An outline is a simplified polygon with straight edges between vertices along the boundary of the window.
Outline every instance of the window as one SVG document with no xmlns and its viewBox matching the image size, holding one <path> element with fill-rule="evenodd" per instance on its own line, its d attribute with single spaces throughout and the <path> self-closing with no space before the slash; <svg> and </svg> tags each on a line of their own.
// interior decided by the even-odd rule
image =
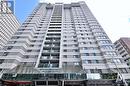
<svg viewBox="0 0 130 86">
<path fill-rule="evenodd" d="M 67 40 L 62 40 L 65 42 L 67 42 Z"/>
<path fill-rule="evenodd" d="M 10 52 L 5 52 L 4 51 L 3 56 L 7 56 L 9 53 Z"/>
<path fill-rule="evenodd" d="M 67 52 L 66 48 L 65 50 L 62 51 Z"/>
<path fill-rule="evenodd" d="M 115 52 L 105 52 L 105 55 L 108 56 L 117 56 L 117 53 Z"/>
<path fill-rule="evenodd" d="M 46 85 L 46 81 L 38 81 L 37 80 L 36 85 Z"/>
<path fill-rule="evenodd" d="M 124 68 L 119 68 L 119 70 L 123 73 L 128 73 L 128 71 Z"/>
<path fill-rule="evenodd" d="M 66 49 L 62 51 L 66 52 L 78 52 L 78 50 L 76 49 Z"/>
<path fill-rule="evenodd" d="M 116 63 L 121 63 L 120 59 L 114 59 L 113 61 Z"/>
<path fill-rule="evenodd" d="M 67 58 L 67 55 L 62 56 L 65 58 Z"/>
<path fill-rule="evenodd" d="M 38 36 L 34 36 L 34 38 L 38 38 Z"/>
<path fill-rule="evenodd" d="M 4 60 L 5 59 L 0 59 L 0 64 L 2 64 Z"/>
<path fill-rule="evenodd" d="M 99 61 L 97 60 L 94 61 L 97 63 L 99 63 Z"/>
<path fill-rule="evenodd" d="M 110 45 L 104 45 L 99 48 L 103 49 L 114 49 L 114 47 Z"/>
<path fill-rule="evenodd" d="M 27 52 L 31 52 L 33 50 L 27 50 Z"/>
<path fill-rule="evenodd" d="M 9 50 L 13 48 L 13 46 L 9 46 L 7 49 Z"/>
<path fill-rule="evenodd" d="M 9 41 L 8 44 L 14 44 L 18 41 Z"/>
<path fill-rule="evenodd" d="M 78 67 L 79 63 L 80 62 L 74 62 L 75 67 L 77 65 Z"/>
<path fill-rule="evenodd" d="M 14 36 L 14 37 L 11 38 L 13 39 L 18 39 L 19 37 L 18 36 Z"/>
<path fill-rule="evenodd" d="M 89 53 L 86 53 L 83 55 L 88 56 L 89 56 Z"/>
<path fill-rule="evenodd" d="M 104 44 L 110 43 L 111 42 L 107 40 L 105 41 L 99 41 L 99 43 Z"/>
<path fill-rule="evenodd" d="M 26 59 L 30 57 L 28 56 L 24 56 L 25 59 L 26 57 Z"/>
<path fill-rule="evenodd" d="M 93 73 L 94 73 L 94 69 L 90 69 L 90 72 Z"/>
<path fill-rule="evenodd" d="M 96 53 L 93 53 L 94 56 L 96 56 Z"/>
<path fill-rule="evenodd" d="M 63 66 L 66 66 L 67 64 L 67 62 L 63 62 Z"/>
<path fill-rule="evenodd" d="M 97 69 L 98 71 L 98 73 L 102 73 L 102 70 L 101 69 Z"/>
<path fill-rule="evenodd" d="M 88 60 L 88 63 L 92 63 L 91 60 Z"/>
<path fill-rule="evenodd" d="M 119 53 L 121 54 L 125 53 L 125 51 L 124 49 L 122 52 Z"/>
<path fill-rule="evenodd" d="M 73 55 L 73 58 L 79 58 L 79 55 Z"/>
</svg>

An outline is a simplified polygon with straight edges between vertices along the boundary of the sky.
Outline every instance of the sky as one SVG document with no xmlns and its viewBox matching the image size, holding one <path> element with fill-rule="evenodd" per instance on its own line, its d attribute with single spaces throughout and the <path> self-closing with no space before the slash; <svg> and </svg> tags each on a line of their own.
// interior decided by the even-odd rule
<svg viewBox="0 0 130 86">
<path fill-rule="evenodd" d="M 83 0 L 81 1 L 85 1 L 88 6 L 89 7 L 93 14 L 101 25 L 109 37 L 112 41 L 113 42 L 114 42 L 120 38 L 121 37 L 130 37 L 130 0 Z M 37 0 L 14 0 L 16 1 L 15 6 L 15 15 L 16 15 L 18 19 L 21 23 L 24 22 L 27 17 L 38 4 L 39 1 Z M 58 2 L 62 2 L 67 3 L 80 1 L 78 0 L 41 0 L 41 1 L 53 3 Z"/>
<path fill-rule="evenodd" d="M 22 23 L 24 22 L 29 14 L 31 14 L 32 10 L 38 5 L 38 0 L 15 0 L 15 14 L 18 20 Z"/>
</svg>

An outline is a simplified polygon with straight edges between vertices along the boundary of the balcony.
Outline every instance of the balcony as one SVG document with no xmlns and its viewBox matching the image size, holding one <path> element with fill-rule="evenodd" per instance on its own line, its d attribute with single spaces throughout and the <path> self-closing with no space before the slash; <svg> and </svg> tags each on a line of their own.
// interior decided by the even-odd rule
<svg viewBox="0 0 130 86">
<path fill-rule="evenodd" d="M 51 56 L 51 59 L 59 59 L 59 57 L 57 56 Z"/>
<path fill-rule="evenodd" d="M 59 50 L 43 50 L 43 53 L 59 53 L 61 51 Z"/>
<path fill-rule="evenodd" d="M 43 59 L 47 60 L 51 57 L 47 56 L 43 56 L 42 55 L 41 60 Z"/>
<path fill-rule="evenodd" d="M 59 53 L 61 51 L 57 50 L 51 50 L 52 53 Z"/>
<path fill-rule="evenodd" d="M 44 47 L 51 47 L 51 44 L 45 44 Z"/>
<path fill-rule="evenodd" d="M 59 60 L 59 57 L 57 56 L 43 56 L 42 55 L 41 60 Z"/>
<path fill-rule="evenodd" d="M 55 68 L 59 67 L 59 63 L 40 63 L 38 67 L 41 68 Z"/>
<path fill-rule="evenodd" d="M 50 53 L 52 51 L 48 50 L 43 50 L 43 53 Z"/>
</svg>

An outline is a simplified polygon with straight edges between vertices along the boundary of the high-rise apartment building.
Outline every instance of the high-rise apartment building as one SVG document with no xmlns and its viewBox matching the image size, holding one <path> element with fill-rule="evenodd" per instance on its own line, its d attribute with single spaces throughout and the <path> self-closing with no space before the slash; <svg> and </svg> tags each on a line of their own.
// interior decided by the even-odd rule
<svg viewBox="0 0 130 86">
<path fill-rule="evenodd" d="M 130 64 L 130 38 L 128 37 L 123 37 L 121 38 L 114 43 L 116 48 L 119 53 L 124 59 L 127 63 L 129 66 Z"/>
<path fill-rule="evenodd" d="M 85 3 L 86 2 L 80 2 L 76 3 L 66 4 L 60 3 L 50 4 L 44 3 L 40 3 L 28 17 L 27 19 L 13 36 L 6 46 L 4 47 L 4 51 L 0 51 L 0 63 L 1 75 L 2 79 L 9 80 L 41 80 L 35 84 L 36 86 L 41 85 L 49 84 L 50 85 L 59 84 L 62 80 L 62 86 L 78 86 L 83 85 L 81 86 L 86 86 L 80 81 L 92 79 L 115 79 L 117 73 L 123 77 L 123 78 L 128 79 L 129 77 L 129 73 L 128 66 L 124 62 L 124 61 L 120 55 L 116 53 L 114 46 L 104 31 Z M 80 82 L 81 85 L 73 85 L 72 81 L 69 85 L 69 80 L 76 80 Z M 107 84 L 105 82 L 104 86 Z M 56 82 L 57 79 L 59 82 Z M 102 83 L 103 84 L 104 80 Z M 90 83 L 92 82 L 87 82 Z"/>
<path fill-rule="evenodd" d="M 2 49 L 7 43 L 9 39 L 10 41 L 10 39 L 12 36 L 17 30 L 20 26 L 20 24 L 10 9 L 8 8 L 7 3 L 6 1 L 1 0 L 0 3 L 0 49 Z"/>
</svg>

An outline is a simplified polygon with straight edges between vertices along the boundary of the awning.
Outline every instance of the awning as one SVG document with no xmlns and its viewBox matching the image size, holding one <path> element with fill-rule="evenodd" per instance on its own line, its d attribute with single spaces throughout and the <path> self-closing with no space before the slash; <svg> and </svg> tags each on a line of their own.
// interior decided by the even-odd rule
<svg viewBox="0 0 130 86">
<path fill-rule="evenodd" d="M 10 80 L 6 80 L 5 79 L 4 84 L 22 84 L 20 85 L 28 84 L 32 84 L 32 82 L 30 81 L 16 81 Z"/>
</svg>

